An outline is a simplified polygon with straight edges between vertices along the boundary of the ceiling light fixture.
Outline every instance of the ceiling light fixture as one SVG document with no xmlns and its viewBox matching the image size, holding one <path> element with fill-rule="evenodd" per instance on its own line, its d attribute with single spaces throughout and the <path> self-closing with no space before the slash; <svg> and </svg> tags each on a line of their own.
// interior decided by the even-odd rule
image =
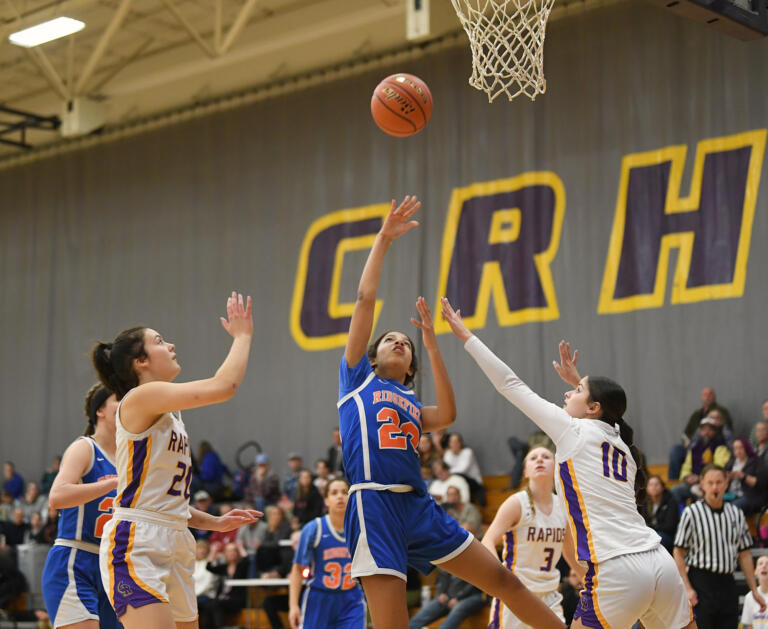
<svg viewBox="0 0 768 629">
<path fill-rule="evenodd" d="M 82 30 L 85 26 L 84 22 L 67 17 L 59 17 L 54 19 L 44 22 L 9 35 L 10 42 L 16 45 L 28 48 L 37 46 L 59 38 L 67 36 Z"/>
</svg>

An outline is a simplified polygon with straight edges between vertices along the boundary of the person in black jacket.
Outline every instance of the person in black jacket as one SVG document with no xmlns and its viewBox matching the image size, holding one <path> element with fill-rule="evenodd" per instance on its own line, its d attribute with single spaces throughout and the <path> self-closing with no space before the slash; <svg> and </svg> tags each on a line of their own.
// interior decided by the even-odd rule
<svg viewBox="0 0 768 629">
<path fill-rule="evenodd" d="M 483 593 L 472 585 L 448 573 L 440 571 L 436 580 L 436 596 L 415 615 L 410 620 L 409 629 L 420 629 L 438 619 L 447 616 L 440 628 L 446 629 L 457 629 L 465 619 L 475 613 L 485 605 L 485 601 Z"/>
<path fill-rule="evenodd" d="M 737 506 L 747 515 L 757 513 L 768 504 L 768 457 L 756 455 L 747 439 L 742 438 L 734 441 L 734 456 L 726 468 L 731 486 L 738 482 L 741 493 L 732 503 Z"/>
<path fill-rule="evenodd" d="M 323 513 L 324 503 L 322 496 L 313 483 L 312 473 L 305 469 L 300 472 L 298 486 L 296 492 L 296 498 L 294 505 L 293 515 L 298 518 L 299 524 L 302 526 Z"/>
<path fill-rule="evenodd" d="M 214 626 L 219 627 L 226 625 L 225 618 L 238 614 L 246 605 L 246 588 L 226 586 L 225 579 L 244 579 L 248 577 L 249 563 L 248 558 L 241 558 L 237 546 L 234 542 L 229 542 L 224 549 L 225 563 L 207 563 L 207 570 L 222 577 L 219 591 L 216 600 L 210 602 L 210 609 L 204 610 L 214 618 Z"/>
<path fill-rule="evenodd" d="M 653 528 L 660 536 L 664 547 L 672 554 L 673 542 L 679 519 L 679 507 L 673 496 L 665 486 L 660 476 L 654 475 L 649 477 L 646 483 L 645 501 L 640 504 L 639 509 L 649 527 Z"/>
</svg>

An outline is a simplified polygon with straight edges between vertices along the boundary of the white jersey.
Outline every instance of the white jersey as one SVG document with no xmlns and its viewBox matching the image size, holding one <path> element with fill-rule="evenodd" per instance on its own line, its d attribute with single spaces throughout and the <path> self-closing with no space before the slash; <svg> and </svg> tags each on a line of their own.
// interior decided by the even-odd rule
<svg viewBox="0 0 768 629">
<path fill-rule="evenodd" d="M 146 430 L 138 434 L 127 432 L 120 419 L 120 403 L 116 413 L 116 466 L 118 474 L 118 484 L 115 506 L 120 509 L 139 509 L 160 514 L 170 519 L 187 521 L 189 517 L 190 484 L 192 477 L 191 455 L 187 433 L 179 413 L 166 413 Z"/>
<path fill-rule="evenodd" d="M 465 349 L 470 353 L 498 391 L 531 419 L 552 439 L 556 446 L 556 462 L 557 490 L 565 508 L 579 560 L 598 563 L 617 556 L 649 550 L 659 545 L 660 539 L 657 533 L 648 527 L 636 507 L 634 488 L 636 465 L 627 445 L 620 439 L 618 427 L 593 419 L 574 419 L 563 409 L 544 400 L 536 394 L 474 335 L 465 343 Z"/>
<path fill-rule="evenodd" d="M 567 518 L 561 502 L 557 498 L 553 500 L 551 513 L 548 515 L 532 507 L 527 490 L 514 494 L 521 506 L 521 517 L 517 525 L 505 533 L 502 560 L 505 566 L 514 572 L 529 590 L 538 593 L 557 590 L 560 582 L 560 574 L 556 566 L 562 554 L 562 546 L 567 524 Z"/>
</svg>

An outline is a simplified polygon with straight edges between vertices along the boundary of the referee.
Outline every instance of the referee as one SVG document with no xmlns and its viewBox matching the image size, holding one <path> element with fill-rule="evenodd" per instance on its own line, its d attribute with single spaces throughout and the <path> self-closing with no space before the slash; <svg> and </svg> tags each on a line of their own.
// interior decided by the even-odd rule
<svg viewBox="0 0 768 629">
<path fill-rule="evenodd" d="M 743 512 L 731 504 L 724 504 L 723 497 L 727 484 L 726 475 L 721 466 L 709 465 L 702 470 L 700 485 L 704 493 L 704 499 L 684 508 L 674 540 L 674 558 L 688 593 L 688 598 L 695 611 L 698 629 L 736 629 L 739 621 L 738 596 L 733 575 L 737 559 L 760 610 L 765 611 L 765 602 L 756 587 L 752 558 L 749 551 L 752 541 Z"/>
</svg>

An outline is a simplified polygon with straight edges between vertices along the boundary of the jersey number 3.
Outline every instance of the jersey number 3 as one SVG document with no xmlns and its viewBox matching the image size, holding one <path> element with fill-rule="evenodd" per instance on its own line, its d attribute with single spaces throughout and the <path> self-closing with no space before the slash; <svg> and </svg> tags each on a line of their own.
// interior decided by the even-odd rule
<svg viewBox="0 0 768 629">
<path fill-rule="evenodd" d="M 419 439 L 418 429 L 413 423 L 409 422 L 401 425 L 399 415 L 395 409 L 385 407 L 380 410 L 377 415 L 377 422 L 385 422 L 378 428 L 379 444 L 380 449 L 391 449 L 406 450 L 409 439 L 414 451 L 418 451 Z"/>
<path fill-rule="evenodd" d="M 323 577 L 323 585 L 328 589 L 337 589 L 341 583 L 343 590 L 348 590 L 354 588 L 356 584 L 352 579 L 350 574 L 351 570 L 351 564 L 347 564 L 343 570 L 340 563 L 336 562 L 326 562 L 325 569 L 326 574 Z M 344 576 L 342 580 L 342 572 Z"/>
</svg>

